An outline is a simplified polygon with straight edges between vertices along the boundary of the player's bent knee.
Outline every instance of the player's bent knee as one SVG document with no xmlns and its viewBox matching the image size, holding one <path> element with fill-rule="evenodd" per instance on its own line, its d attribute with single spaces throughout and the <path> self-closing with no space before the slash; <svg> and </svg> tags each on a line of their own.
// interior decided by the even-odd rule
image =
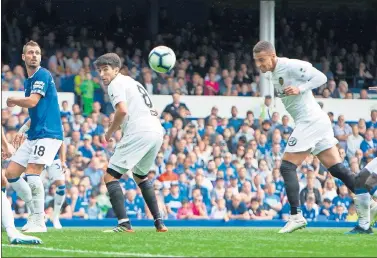
<svg viewBox="0 0 377 258">
<path fill-rule="evenodd" d="M 370 174 L 365 183 L 365 187 L 367 188 L 368 192 L 370 192 L 376 188 L 377 186 L 377 174 L 373 174 L 375 173 L 371 174 Z"/>
<path fill-rule="evenodd" d="M 366 188 L 366 182 L 368 178 L 371 174 L 368 170 L 364 168 L 360 172 L 355 178 L 355 189 L 361 189 Z"/>
<path fill-rule="evenodd" d="M 113 181 L 118 180 L 122 177 L 122 176 L 123 175 L 111 168 L 107 168 L 106 173 L 104 177 L 105 184 L 106 183 Z"/>
<path fill-rule="evenodd" d="M 40 175 L 44 169 L 45 165 L 43 164 L 37 164 L 29 163 L 27 166 L 25 173 L 27 174 Z"/>
</svg>

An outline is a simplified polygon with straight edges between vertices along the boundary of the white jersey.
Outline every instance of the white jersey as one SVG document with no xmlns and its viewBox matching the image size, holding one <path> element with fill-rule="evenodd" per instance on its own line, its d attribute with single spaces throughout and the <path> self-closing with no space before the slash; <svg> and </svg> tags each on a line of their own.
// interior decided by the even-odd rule
<svg viewBox="0 0 377 258">
<path fill-rule="evenodd" d="M 124 135 L 128 135 L 140 132 L 155 132 L 162 133 L 163 131 L 161 124 L 158 118 L 158 114 L 154 107 L 150 98 L 147 92 L 143 86 L 132 78 L 121 74 L 118 74 L 111 82 L 108 86 L 108 95 L 115 110 L 118 103 L 123 101 L 128 106 L 128 111 L 121 128 Z"/>
<path fill-rule="evenodd" d="M 296 124 L 302 122 L 314 122 L 320 119 L 329 119 L 327 115 L 320 107 L 313 95 L 310 89 L 304 91 L 300 88 L 301 94 L 292 96 L 286 96 L 284 93 L 284 88 L 291 86 L 299 86 L 307 83 L 316 75 L 320 72 L 307 62 L 295 59 L 282 58 L 278 58 L 276 66 L 273 72 L 267 72 L 269 73 L 267 77 L 274 86 L 275 96 L 280 97 L 286 109 L 294 120 Z M 327 81 L 322 81 L 317 85 L 308 85 L 310 88 L 315 88 L 320 86 Z"/>
</svg>

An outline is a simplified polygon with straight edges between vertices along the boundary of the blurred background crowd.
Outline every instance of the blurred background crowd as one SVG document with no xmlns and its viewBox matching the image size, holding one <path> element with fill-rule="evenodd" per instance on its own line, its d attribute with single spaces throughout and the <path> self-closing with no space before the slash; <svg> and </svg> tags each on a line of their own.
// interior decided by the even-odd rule
<svg viewBox="0 0 377 258">
<path fill-rule="evenodd" d="M 289 118 L 271 109 L 271 96 L 265 96 L 264 107 L 273 111 L 271 117 L 264 112 L 257 118 L 251 110 L 244 114 L 238 113 L 237 106 L 229 107 L 229 117 L 219 117 L 217 106 L 208 111 L 208 117 L 192 118 L 189 110 L 179 97 L 184 95 L 260 96 L 258 72 L 253 63 L 251 49 L 258 39 L 258 13 L 254 10 L 212 6 L 201 22 L 172 21 L 169 8 L 161 8 L 158 13 L 158 34 L 151 29 L 146 16 L 137 4 L 135 14 L 131 13 L 125 5 L 109 6 L 108 15 L 87 19 L 91 12 L 83 8 L 83 16 L 66 19 L 63 7 L 47 1 L 41 5 L 38 1 L 4 1 L 8 11 L 2 18 L 2 91 L 22 91 L 26 75 L 20 56 L 23 43 L 33 39 L 42 45 L 42 65 L 52 72 L 59 92 L 75 92 L 75 104 L 70 108 L 67 102 L 62 103 L 61 115 L 64 128 L 64 141 L 67 146 L 67 168 L 65 172 L 67 184 L 67 197 L 62 209 L 62 218 L 80 218 L 91 219 L 115 217 L 102 179 L 116 143 L 121 139 L 121 131 L 114 133 L 114 141 L 104 144 L 100 139 L 112 120 L 113 112 L 105 87 L 100 81 L 92 62 L 104 52 L 116 52 L 123 60 L 121 72 L 141 82 L 149 94 L 172 95 L 172 100 L 161 115 L 161 122 L 166 131 L 163 144 L 148 177 L 153 180 L 161 211 L 167 219 L 286 219 L 290 211 L 279 169 L 283 152 L 292 129 L 289 125 Z M 328 77 L 328 82 L 312 92 L 316 97 L 349 99 L 356 98 L 367 99 L 372 97 L 366 88 L 377 84 L 377 23 L 373 11 L 355 12 L 343 8 L 344 17 L 339 17 L 331 10 L 319 13 L 314 11 L 294 12 L 293 16 L 283 4 L 277 13 L 276 44 L 278 55 L 309 61 Z M 304 216 L 309 220 L 356 221 L 357 217 L 350 192 L 340 181 L 332 177 L 314 156 L 309 156 L 296 173 L 300 180 L 300 197 Z M 369 122 L 362 119 L 347 124 L 347 115 L 336 117 L 329 111 L 335 135 L 339 141 L 339 151 L 346 167 L 357 173 L 377 154 L 377 110 L 372 110 Z M 177 55 L 177 66 L 168 74 L 156 74 L 147 66 L 147 54 L 156 45 L 168 45 Z M 125 205 L 130 218 L 152 218 L 132 177 L 125 175 L 121 180 L 126 198 Z M 2 110 L 1 122 L 10 141 L 28 116 L 27 108 L 16 115 L 6 108 Z M 23 201 L 16 196 L 12 189 L 7 189 L 16 217 L 27 217 L 27 210 Z M 46 178 L 46 213 L 51 214 L 55 189 Z"/>
</svg>

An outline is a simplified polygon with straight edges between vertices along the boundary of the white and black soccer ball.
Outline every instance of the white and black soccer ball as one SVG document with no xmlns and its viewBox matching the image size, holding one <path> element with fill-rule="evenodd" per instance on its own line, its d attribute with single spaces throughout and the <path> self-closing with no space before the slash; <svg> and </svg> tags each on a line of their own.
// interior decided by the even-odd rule
<svg viewBox="0 0 377 258">
<path fill-rule="evenodd" d="M 176 61 L 176 57 L 174 52 L 171 48 L 164 46 L 156 46 L 150 53 L 148 57 L 148 62 L 151 68 L 155 71 L 159 73 L 166 73 L 170 71 L 174 66 Z"/>
</svg>

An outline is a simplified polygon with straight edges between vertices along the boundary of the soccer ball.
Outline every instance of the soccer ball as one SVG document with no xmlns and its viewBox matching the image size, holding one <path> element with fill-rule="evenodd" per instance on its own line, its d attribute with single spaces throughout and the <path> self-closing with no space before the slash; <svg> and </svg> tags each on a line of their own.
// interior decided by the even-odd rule
<svg viewBox="0 0 377 258">
<path fill-rule="evenodd" d="M 166 73 L 170 71 L 174 66 L 176 61 L 176 57 L 174 52 L 171 48 L 164 46 L 156 46 L 150 53 L 148 59 L 149 64 L 151 68 L 155 71 L 159 73 Z"/>
</svg>

